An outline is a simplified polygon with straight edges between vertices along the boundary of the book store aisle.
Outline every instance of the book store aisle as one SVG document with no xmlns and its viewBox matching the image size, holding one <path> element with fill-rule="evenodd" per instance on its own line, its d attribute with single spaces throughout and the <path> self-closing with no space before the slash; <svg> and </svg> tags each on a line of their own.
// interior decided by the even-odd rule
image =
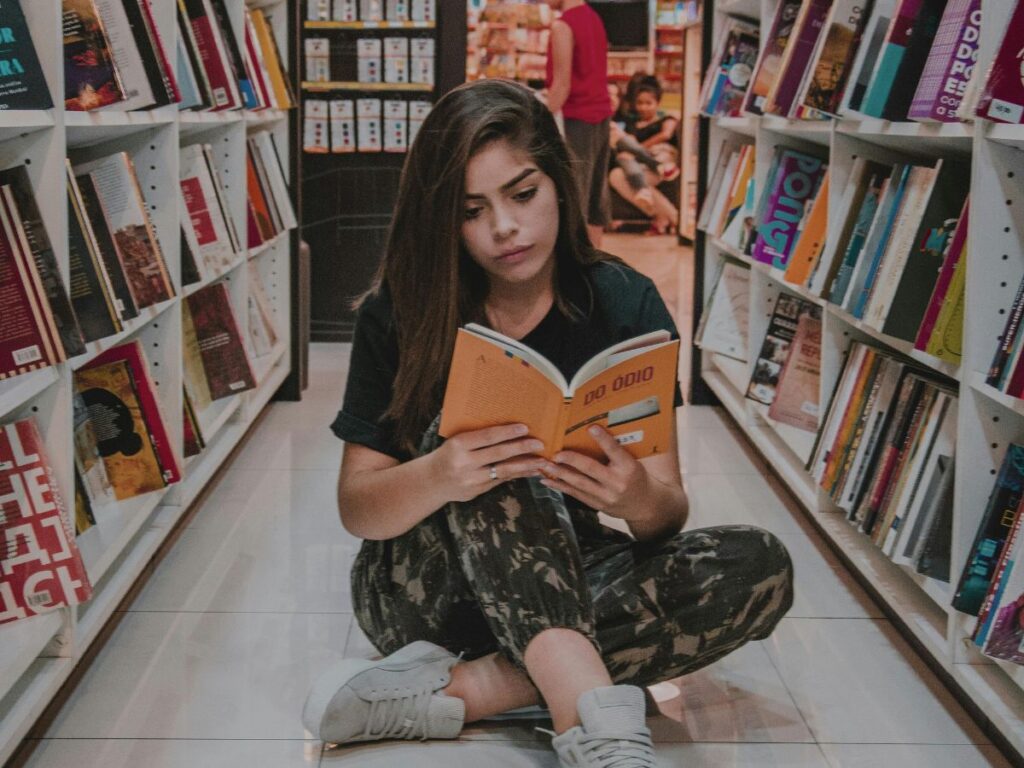
<svg viewBox="0 0 1024 768">
<path fill-rule="evenodd" d="M 350 345 L 313 344 L 310 387 L 301 403 L 274 403 L 126 611 L 74 691 L 22 763 L 33 768 L 88 768 L 218 766 L 417 766 L 556 767 L 555 756 L 534 720 L 471 725 L 457 742 L 396 742 L 325 750 L 304 732 L 298 715 L 307 689 L 318 672 L 337 659 L 375 654 L 352 619 L 348 572 L 359 542 L 344 532 L 336 513 L 335 486 L 341 444 L 327 428 L 340 402 Z M 688 528 L 723 523 L 754 523 L 779 535 L 795 558 L 796 605 L 769 640 L 752 643 L 706 669 L 652 689 L 662 713 L 650 720 L 661 766 L 759 766 L 953 768 L 1007 764 L 810 529 L 788 496 L 717 408 L 684 407 L 680 415 L 681 454 L 692 507 Z M 657 239 L 616 236 L 606 246 L 643 268 L 645 258 L 677 316 L 690 313 L 677 270 L 656 268 Z"/>
</svg>

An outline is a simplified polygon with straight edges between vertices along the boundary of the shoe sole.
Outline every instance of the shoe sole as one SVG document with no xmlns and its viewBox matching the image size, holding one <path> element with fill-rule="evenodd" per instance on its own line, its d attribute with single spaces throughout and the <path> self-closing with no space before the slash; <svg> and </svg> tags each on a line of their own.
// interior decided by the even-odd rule
<svg viewBox="0 0 1024 768">
<path fill-rule="evenodd" d="M 302 721 L 305 729 L 316 738 L 321 739 L 320 732 L 327 709 L 340 689 L 355 682 L 360 675 L 371 670 L 383 670 L 391 672 L 407 671 L 427 661 L 438 661 L 451 655 L 434 644 L 427 641 L 415 641 L 381 660 L 350 659 L 341 662 L 323 674 L 311 689 L 303 708 Z"/>
</svg>

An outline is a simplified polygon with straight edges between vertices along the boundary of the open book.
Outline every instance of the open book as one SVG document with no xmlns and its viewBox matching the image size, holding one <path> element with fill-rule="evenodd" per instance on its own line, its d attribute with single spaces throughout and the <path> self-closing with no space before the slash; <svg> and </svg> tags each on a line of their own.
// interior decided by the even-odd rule
<svg viewBox="0 0 1024 768">
<path fill-rule="evenodd" d="M 600 458 L 605 456 L 586 428 L 595 423 L 607 428 L 637 459 L 664 452 L 670 448 L 679 341 L 671 339 L 668 331 L 656 331 L 614 344 L 586 362 L 568 383 L 554 364 L 522 343 L 480 325 L 469 324 L 459 329 L 442 410 L 440 434 L 445 437 L 485 427 L 513 423 L 526 423 L 530 435 L 545 442 L 544 456 L 549 458 L 564 448 Z"/>
</svg>

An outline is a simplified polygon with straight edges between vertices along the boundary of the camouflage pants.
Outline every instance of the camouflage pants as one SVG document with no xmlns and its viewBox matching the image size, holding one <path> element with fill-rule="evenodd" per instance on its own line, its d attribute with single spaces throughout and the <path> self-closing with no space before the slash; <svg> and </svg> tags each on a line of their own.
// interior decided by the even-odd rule
<svg viewBox="0 0 1024 768">
<path fill-rule="evenodd" d="M 645 686 L 692 672 L 724 656 L 749 641 L 766 638 L 792 604 L 793 569 L 787 551 L 771 533 L 749 526 L 725 526 L 687 531 L 656 541 L 640 542 L 600 524 L 595 513 L 530 479 L 506 482 L 467 503 L 450 503 L 398 538 L 382 541 L 364 541 L 351 571 L 356 620 L 376 649 L 386 654 L 421 638 L 473 659 L 500 650 L 521 670 L 526 646 L 542 630 L 562 627 L 576 629 L 590 639 L 600 652 L 614 682 Z M 439 439 L 431 428 L 420 451 L 433 450 Z"/>
</svg>

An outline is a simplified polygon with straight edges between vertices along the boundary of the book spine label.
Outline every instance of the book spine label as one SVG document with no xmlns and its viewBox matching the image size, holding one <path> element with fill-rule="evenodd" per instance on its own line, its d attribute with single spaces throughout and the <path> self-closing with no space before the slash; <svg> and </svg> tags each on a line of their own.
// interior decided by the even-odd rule
<svg viewBox="0 0 1024 768">
<path fill-rule="evenodd" d="M 980 0 L 954 0 L 946 10 L 908 114 L 910 119 L 949 122 L 957 121 L 957 112 L 977 62 L 981 20 Z"/>
</svg>

